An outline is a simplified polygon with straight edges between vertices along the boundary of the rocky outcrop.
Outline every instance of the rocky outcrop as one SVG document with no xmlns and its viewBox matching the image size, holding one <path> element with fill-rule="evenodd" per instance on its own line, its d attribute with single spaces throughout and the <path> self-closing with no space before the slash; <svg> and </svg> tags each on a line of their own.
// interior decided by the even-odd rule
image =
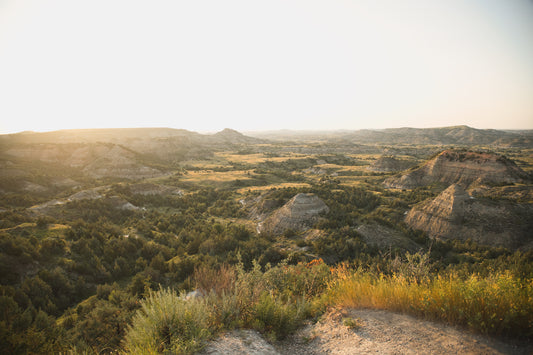
<svg viewBox="0 0 533 355">
<path fill-rule="evenodd" d="M 288 230 L 301 231 L 309 229 L 318 219 L 320 215 L 329 212 L 329 208 L 320 198 L 313 194 L 309 193 L 300 193 L 294 197 L 282 207 L 276 210 L 262 222 L 258 226 L 258 232 L 276 235 L 281 234 Z"/>
<path fill-rule="evenodd" d="M 397 172 L 405 170 L 416 164 L 411 161 L 403 160 L 390 156 L 382 156 L 369 166 L 366 170 L 377 172 Z"/>
<path fill-rule="evenodd" d="M 501 200 L 497 201 L 474 198 L 464 188 L 457 184 L 453 184 L 432 200 L 426 201 L 412 208 L 408 213 L 405 220 L 410 227 L 424 231 L 431 237 L 443 240 L 457 239 L 465 241 L 470 239 L 480 244 L 515 249 L 527 244 L 533 239 L 531 232 L 533 228 L 533 204 L 519 204 Z"/>
<path fill-rule="evenodd" d="M 492 153 L 487 153 L 458 150 L 445 150 L 429 161 L 420 168 L 414 169 L 400 176 L 392 177 L 384 181 L 384 185 L 389 188 L 410 189 L 435 183 L 442 183 L 448 185 L 458 183 L 466 187 L 475 182 L 482 184 L 509 184 L 523 181 L 528 178 L 526 173 L 522 170 L 512 161 L 502 156 Z"/>
<path fill-rule="evenodd" d="M 248 217 L 252 220 L 259 221 L 263 221 L 276 209 L 283 205 L 283 202 L 278 199 L 273 199 L 269 197 L 268 193 L 262 195 L 255 198 L 250 198 L 240 201 L 243 206 L 249 210 Z"/>
</svg>

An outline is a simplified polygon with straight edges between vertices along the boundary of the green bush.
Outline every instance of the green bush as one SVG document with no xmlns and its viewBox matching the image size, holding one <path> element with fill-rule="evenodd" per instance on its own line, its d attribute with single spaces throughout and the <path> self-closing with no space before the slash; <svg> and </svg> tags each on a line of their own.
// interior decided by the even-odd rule
<svg viewBox="0 0 533 355">
<path fill-rule="evenodd" d="M 257 329 L 268 334 L 271 340 L 282 339 L 295 330 L 298 326 L 303 317 L 302 316 L 304 313 L 298 304 L 284 302 L 280 299 L 275 297 L 270 293 L 264 292 L 253 308 L 253 314 L 252 325 Z"/>
<path fill-rule="evenodd" d="M 131 325 L 127 331 L 124 342 L 127 353 L 135 354 L 158 353 L 181 354 L 198 351 L 203 345 L 203 341 L 209 338 L 213 331 L 213 310 L 208 304 L 208 298 L 193 298 L 185 300 L 183 295 L 178 295 L 174 290 L 163 289 L 151 293 L 142 303 L 141 308 L 134 317 Z"/>
</svg>

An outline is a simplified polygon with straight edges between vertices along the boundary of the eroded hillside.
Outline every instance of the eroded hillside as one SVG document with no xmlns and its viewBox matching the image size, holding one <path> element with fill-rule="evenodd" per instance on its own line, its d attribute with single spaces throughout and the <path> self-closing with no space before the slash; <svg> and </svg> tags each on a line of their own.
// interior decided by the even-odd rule
<svg viewBox="0 0 533 355">
<path fill-rule="evenodd" d="M 468 186 L 474 183 L 479 184 L 510 184 L 522 182 L 526 179 L 529 179 L 528 175 L 512 161 L 505 157 L 492 153 L 463 150 L 445 150 L 419 168 L 414 169 L 397 177 L 392 177 L 384 181 L 385 186 L 391 188 L 410 189 L 431 184 L 440 183 L 447 185 L 457 183 Z"/>
</svg>

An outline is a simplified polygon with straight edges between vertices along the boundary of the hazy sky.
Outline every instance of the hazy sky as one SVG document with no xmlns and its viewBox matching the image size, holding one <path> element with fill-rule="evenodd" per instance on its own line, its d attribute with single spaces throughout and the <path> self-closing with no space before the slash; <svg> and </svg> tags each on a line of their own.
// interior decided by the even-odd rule
<svg viewBox="0 0 533 355">
<path fill-rule="evenodd" d="M 170 127 L 201 131 L 213 131 L 228 127 L 240 130 L 287 129 L 345 129 L 403 127 L 432 127 L 465 124 L 478 128 L 533 128 L 533 0 L 384 0 L 380 1 L 300 0 L 228 0 L 148 1 L 0 0 L 0 133 L 68 128 L 109 127 Z"/>
</svg>

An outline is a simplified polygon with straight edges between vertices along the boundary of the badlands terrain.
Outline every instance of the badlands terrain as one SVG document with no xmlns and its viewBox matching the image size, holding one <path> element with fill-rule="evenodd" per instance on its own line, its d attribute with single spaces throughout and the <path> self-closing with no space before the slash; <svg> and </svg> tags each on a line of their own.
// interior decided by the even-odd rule
<svg viewBox="0 0 533 355">
<path fill-rule="evenodd" d="M 145 353 L 173 353 L 203 351 L 207 353 L 251 353 L 256 340 L 264 353 L 447 353 L 528 353 L 533 335 L 533 131 L 480 130 L 465 126 L 424 129 L 407 128 L 379 130 L 317 132 L 239 132 L 229 129 L 209 135 L 169 128 L 67 130 L 42 133 L 26 132 L 0 136 L 0 352 L 5 353 Z M 185 326 L 177 326 L 177 319 L 158 314 L 168 300 L 168 314 L 181 311 L 171 307 L 201 307 Z"/>
</svg>

